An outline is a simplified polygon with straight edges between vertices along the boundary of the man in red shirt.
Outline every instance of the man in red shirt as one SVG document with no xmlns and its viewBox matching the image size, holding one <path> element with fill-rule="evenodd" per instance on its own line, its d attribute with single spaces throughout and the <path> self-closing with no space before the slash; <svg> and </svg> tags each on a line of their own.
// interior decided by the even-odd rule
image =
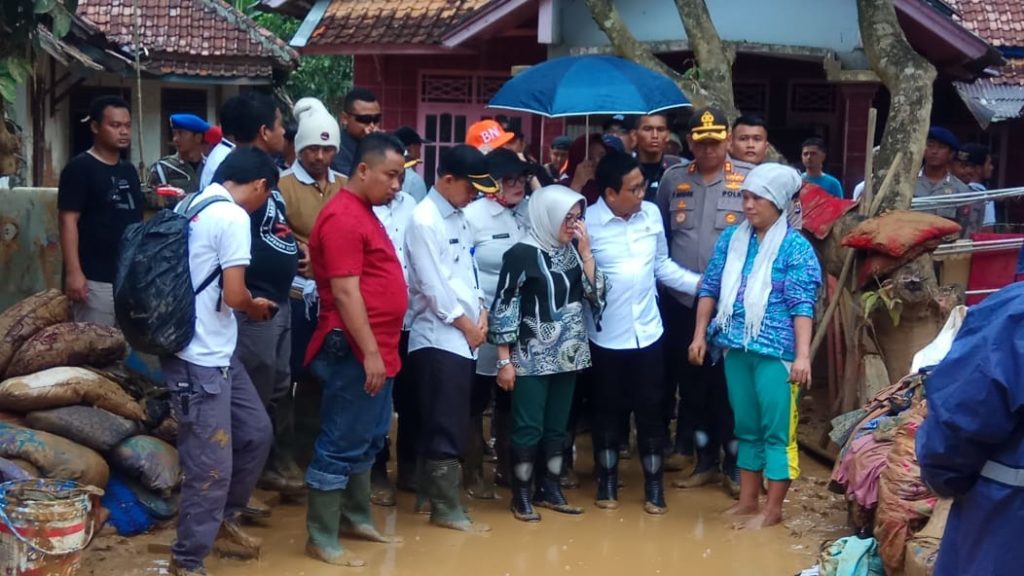
<svg viewBox="0 0 1024 576">
<path fill-rule="evenodd" d="M 321 428 L 305 481 L 309 489 L 307 554 L 332 565 L 361 566 L 365 563 L 346 554 L 338 539 L 339 532 L 381 543 L 400 542 L 399 538 L 382 535 L 373 524 L 370 509 L 371 484 L 370 472 L 375 456 L 383 446 L 392 418 L 392 380 L 400 369 L 399 340 L 408 299 L 402 267 L 385 229 L 371 207 L 388 204 L 401 189 L 400 177 L 404 172 L 403 146 L 397 139 L 382 132 L 366 136 L 357 147 L 352 173 L 347 185 L 326 204 L 311 232 L 309 246 L 313 271 L 321 303 L 318 324 L 305 357 L 312 374 L 322 382 Z"/>
</svg>

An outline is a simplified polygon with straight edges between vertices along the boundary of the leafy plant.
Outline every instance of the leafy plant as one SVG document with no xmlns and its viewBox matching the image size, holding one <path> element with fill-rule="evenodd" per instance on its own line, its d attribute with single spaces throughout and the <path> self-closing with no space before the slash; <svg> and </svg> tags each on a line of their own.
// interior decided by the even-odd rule
<svg viewBox="0 0 1024 576">
<path fill-rule="evenodd" d="M 874 291 L 866 291 L 861 294 L 861 303 L 863 310 L 865 322 L 871 323 L 871 317 L 879 305 L 883 305 L 888 313 L 893 326 L 899 327 L 901 314 L 903 309 L 903 302 L 895 295 L 896 285 L 892 279 L 887 279 Z"/>
</svg>

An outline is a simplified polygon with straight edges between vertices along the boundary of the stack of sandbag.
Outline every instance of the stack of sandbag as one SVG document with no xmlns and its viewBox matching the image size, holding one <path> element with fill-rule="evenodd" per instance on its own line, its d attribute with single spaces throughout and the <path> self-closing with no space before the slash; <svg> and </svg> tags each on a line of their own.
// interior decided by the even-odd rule
<svg viewBox="0 0 1024 576">
<path fill-rule="evenodd" d="M 952 499 L 940 499 L 936 505 L 928 522 L 922 530 L 916 534 L 907 542 L 905 567 L 904 572 L 905 576 L 932 576 L 952 504 Z"/>
<path fill-rule="evenodd" d="M 52 325 L 72 321 L 70 303 L 64 294 L 57 290 L 52 289 L 38 293 L 23 300 L 0 314 L 0 377 L 4 376 L 13 358 L 22 345 L 42 329 Z"/>
</svg>

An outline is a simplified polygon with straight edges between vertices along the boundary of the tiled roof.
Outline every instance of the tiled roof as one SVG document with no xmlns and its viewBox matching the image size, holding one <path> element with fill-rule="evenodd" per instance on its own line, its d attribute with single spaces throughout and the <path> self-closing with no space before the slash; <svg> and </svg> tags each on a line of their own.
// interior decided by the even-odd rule
<svg viewBox="0 0 1024 576">
<path fill-rule="evenodd" d="M 1024 0 L 946 0 L 949 5 L 959 13 L 959 19 L 966 28 L 977 34 L 996 47 L 1024 47 Z"/>
<path fill-rule="evenodd" d="M 222 0 L 136 0 L 141 12 L 139 19 L 139 36 L 144 49 L 143 62 L 148 71 L 160 75 L 173 74 L 195 76 L 270 77 L 274 68 L 293 68 L 299 56 L 286 43 Z M 133 54 L 135 17 L 132 11 L 133 0 L 79 0 L 77 14 L 92 23 L 112 41 L 124 47 L 126 53 Z"/>
<path fill-rule="evenodd" d="M 438 44 L 448 31 L 465 18 L 487 5 L 491 0 L 333 0 L 307 44 L 311 47 L 319 45 L 414 44 Z"/>
</svg>

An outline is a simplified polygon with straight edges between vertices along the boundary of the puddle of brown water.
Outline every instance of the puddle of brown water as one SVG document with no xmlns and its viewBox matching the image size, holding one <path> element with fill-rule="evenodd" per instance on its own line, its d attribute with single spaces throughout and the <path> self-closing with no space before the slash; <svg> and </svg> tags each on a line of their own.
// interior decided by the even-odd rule
<svg viewBox="0 0 1024 576">
<path fill-rule="evenodd" d="M 383 545 L 345 539 L 344 545 L 369 565 L 359 569 L 332 567 L 304 557 L 305 507 L 286 504 L 276 507 L 268 527 L 251 527 L 252 533 L 264 539 L 263 559 L 257 563 L 211 558 L 206 566 L 214 576 L 310 576 L 352 574 L 383 576 L 430 575 L 515 576 L 584 574 L 588 576 L 693 575 L 751 576 L 795 574 L 814 563 L 813 556 L 822 540 L 842 533 L 842 500 L 825 492 L 823 482 L 828 470 L 805 456 L 801 462 L 806 477 L 796 483 L 787 503 L 785 525 L 754 533 L 736 532 L 720 513 L 733 501 L 717 486 L 688 491 L 668 489 L 669 514 L 660 518 L 642 512 L 642 487 L 636 459 L 624 462 L 625 487 L 620 495 L 622 505 L 618 511 L 601 511 L 592 505 L 593 485 L 585 476 L 582 488 L 565 492 L 572 503 L 586 506 L 586 513 L 576 518 L 541 509 L 543 520 L 537 524 L 518 523 L 508 511 L 508 492 L 501 490 L 502 500 L 487 502 L 467 500 L 473 518 L 490 524 L 494 531 L 486 535 L 470 535 L 429 526 L 426 517 L 412 514 L 413 495 L 400 493 L 397 508 L 373 508 L 378 525 L 387 533 L 396 533 L 406 538 L 402 545 Z M 152 543 L 170 544 L 174 529 L 167 529 L 133 539 L 103 537 L 86 554 L 82 575 L 159 576 L 167 573 L 167 553 L 150 551 Z M 667 483 L 679 474 L 667 474 Z"/>
</svg>

